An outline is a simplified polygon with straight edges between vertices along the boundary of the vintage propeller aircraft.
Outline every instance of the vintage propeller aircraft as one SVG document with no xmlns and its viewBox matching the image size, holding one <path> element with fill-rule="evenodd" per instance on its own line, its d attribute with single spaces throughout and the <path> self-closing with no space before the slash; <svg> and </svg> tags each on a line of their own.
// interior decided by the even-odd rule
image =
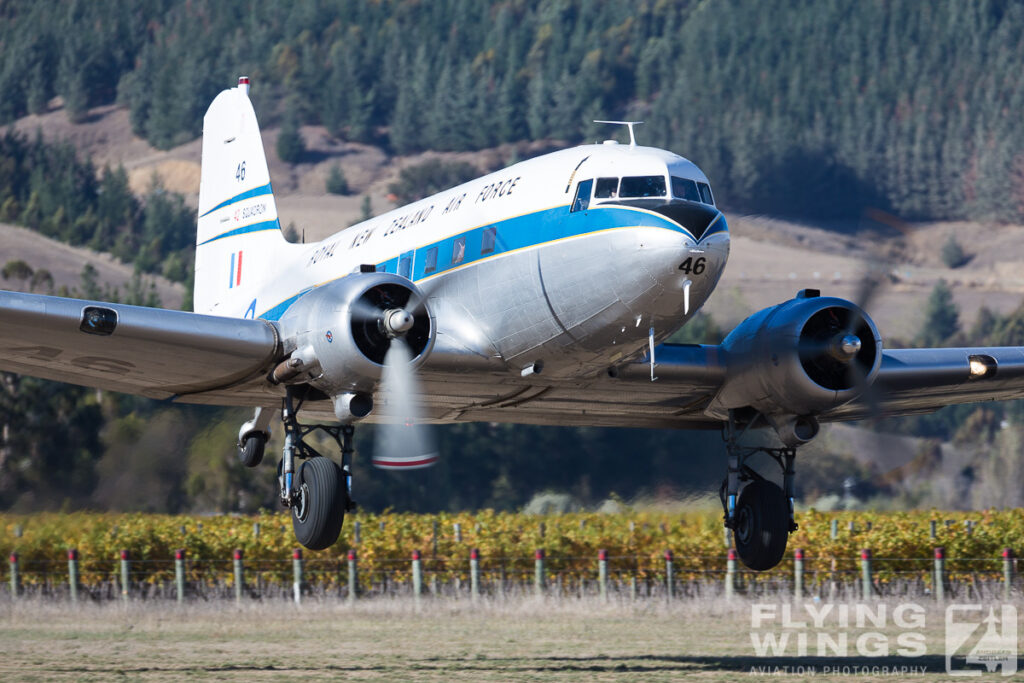
<svg viewBox="0 0 1024 683">
<path fill-rule="evenodd" d="M 466 421 L 723 430 L 728 454 L 721 494 L 725 516 L 743 563 L 758 571 L 776 566 L 796 525 L 792 501 L 796 449 L 816 436 L 821 422 L 929 411 L 948 404 L 1024 397 L 1024 348 L 884 349 L 879 331 L 860 305 L 808 289 L 741 322 L 720 345 L 661 344 L 701 308 L 716 286 L 729 254 L 729 231 L 703 172 L 673 152 L 636 145 L 631 124 L 629 144 L 585 145 L 537 157 L 355 225 L 315 244 L 290 244 L 282 234 L 257 121 L 245 78 L 213 100 L 204 121 L 193 313 L 0 291 L 0 369 L 175 402 L 254 407 L 254 417 L 240 429 L 239 456 L 250 467 L 261 462 L 272 418 L 280 410 L 286 438 L 278 476 L 281 503 L 290 508 L 298 541 L 318 550 L 334 544 L 351 501 L 352 434 L 358 422 L 396 423 L 397 446 L 375 454 L 375 465 L 398 468 L 424 467 L 436 459 L 417 425 Z M 314 428 L 329 432 L 341 448 L 340 466 L 303 440 Z M 782 487 L 752 469 L 747 461 L 755 451 L 769 454 L 781 468 Z M 745 445 L 741 437 L 753 428 L 775 433 L 777 446 Z"/>
</svg>

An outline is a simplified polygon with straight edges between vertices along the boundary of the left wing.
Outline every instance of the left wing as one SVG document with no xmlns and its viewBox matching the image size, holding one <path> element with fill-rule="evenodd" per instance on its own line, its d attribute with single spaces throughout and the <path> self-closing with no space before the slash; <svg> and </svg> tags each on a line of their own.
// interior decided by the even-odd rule
<svg viewBox="0 0 1024 683">
<path fill-rule="evenodd" d="M 222 392 L 265 375 L 280 351 L 277 330 L 267 321 L 210 316 L 186 312 L 0 291 L 0 370 L 161 399 L 201 400 L 205 392 Z"/>
</svg>

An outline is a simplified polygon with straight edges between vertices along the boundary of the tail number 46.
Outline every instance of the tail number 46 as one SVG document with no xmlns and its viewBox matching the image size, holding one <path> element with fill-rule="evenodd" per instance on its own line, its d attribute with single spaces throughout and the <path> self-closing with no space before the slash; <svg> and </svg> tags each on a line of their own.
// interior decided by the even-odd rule
<svg viewBox="0 0 1024 683">
<path fill-rule="evenodd" d="M 235 175 L 235 179 L 240 182 L 245 180 L 246 165 L 244 161 L 237 165 L 237 167 Z"/>
<path fill-rule="evenodd" d="M 685 261 L 679 266 L 679 270 L 686 274 L 700 275 L 706 270 L 706 257 L 699 257 L 695 259 L 692 256 L 685 259 Z"/>
</svg>

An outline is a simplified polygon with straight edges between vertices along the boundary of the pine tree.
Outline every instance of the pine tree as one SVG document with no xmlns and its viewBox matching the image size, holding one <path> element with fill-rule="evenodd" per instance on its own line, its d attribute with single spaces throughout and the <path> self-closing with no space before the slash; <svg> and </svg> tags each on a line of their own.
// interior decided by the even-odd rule
<svg viewBox="0 0 1024 683">
<path fill-rule="evenodd" d="M 940 279 L 934 288 L 927 302 L 925 312 L 925 321 L 916 339 L 918 345 L 927 347 L 949 345 L 951 340 L 959 331 L 959 313 L 953 298 L 952 292 L 945 280 Z"/>
<path fill-rule="evenodd" d="M 339 195 L 346 195 L 350 193 L 350 188 L 339 164 L 335 163 L 331 167 L 325 183 L 325 188 L 328 193 Z"/>
<path fill-rule="evenodd" d="M 941 261 L 949 268 L 957 268 L 963 265 L 967 262 L 968 258 L 955 236 L 951 234 L 941 249 Z"/>
<path fill-rule="evenodd" d="M 297 163 L 304 157 L 306 150 L 305 143 L 299 130 L 298 121 L 293 109 L 289 111 L 285 118 L 277 139 L 276 150 L 279 158 L 288 163 Z"/>
</svg>

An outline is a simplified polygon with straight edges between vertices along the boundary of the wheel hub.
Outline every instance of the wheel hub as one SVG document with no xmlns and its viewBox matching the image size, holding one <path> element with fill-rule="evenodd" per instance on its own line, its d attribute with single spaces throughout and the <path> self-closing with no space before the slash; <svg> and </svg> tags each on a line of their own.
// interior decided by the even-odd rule
<svg viewBox="0 0 1024 683">
<path fill-rule="evenodd" d="M 298 491 L 298 504 L 293 507 L 293 512 L 298 520 L 304 522 L 308 515 L 309 510 L 308 501 L 309 491 L 306 483 L 302 483 Z"/>
<path fill-rule="evenodd" d="M 737 544 L 747 545 L 751 542 L 753 533 L 753 521 L 751 511 L 748 506 L 744 505 L 737 512 L 736 525 L 734 531 Z"/>
</svg>

